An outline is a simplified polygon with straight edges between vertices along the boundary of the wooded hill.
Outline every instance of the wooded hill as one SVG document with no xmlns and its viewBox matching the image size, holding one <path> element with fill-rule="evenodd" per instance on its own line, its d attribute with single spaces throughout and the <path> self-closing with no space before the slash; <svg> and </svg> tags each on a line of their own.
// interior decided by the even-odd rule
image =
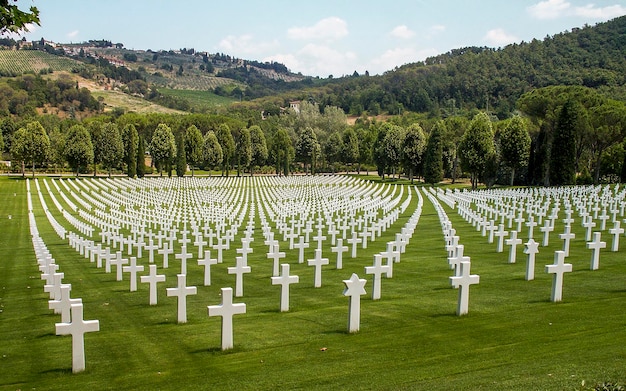
<svg viewBox="0 0 626 391">
<path fill-rule="evenodd" d="M 626 100 L 626 16 L 607 22 L 575 29 L 538 40 L 509 45 L 503 48 L 471 47 L 461 48 L 389 71 L 380 76 L 358 75 L 332 79 L 319 79 L 291 73 L 283 64 L 238 59 L 225 54 L 210 54 L 185 48 L 177 51 L 137 51 L 124 49 L 122 44 L 92 45 L 89 50 L 78 46 L 61 50 L 33 41 L 33 48 L 53 54 L 47 57 L 38 56 L 38 68 L 57 70 L 59 57 L 73 57 L 84 65 L 72 69 L 87 78 L 99 77 L 97 73 L 125 84 L 131 83 L 128 93 L 155 97 L 150 88 L 165 87 L 182 90 L 209 90 L 221 95 L 251 102 L 251 106 L 275 115 L 291 100 L 307 100 L 316 102 L 320 107 L 331 106 L 341 107 L 348 115 L 376 115 L 384 113 L 396 114 L 406 111 L 431 113 L 433 117 L 448 116 L 464 110 L 487 109 L 503 120 L 515 110 L 515 103 L 523 93 L 542 87 L 558 85 L 591 87 L 614 99 Z M 10 72 L 29 69 L 26 65 L 20 66 L 13 54 Z M 166 100 L 164 104 L 181 109 L 190 106 Z M 0 51 L 0 69 L 3 57 L 9 51 Z M 10 46 L 11 41 L 3 42 L 4 46 Z M 49 60 L 50 66 L 45 68 L 45 62 Z"/>
<path fill-rule="evenodd" d="M 558 85 L 591 87 L 614 99 L 626 100 L 626 16 L 610 21 L 546 37 L 543 41 L 535 40 L 511 45 L 498 49 L 483 47 L 460 48 L 424 61 L 406 65 L 380 76 L 369 76 L 347 77 L 330 81 L 323 87 L 285 95 L 283 100 L 298 99 L 314 99 L 322 108 L 328 105 L 341 107 L 347 114 L 360 115 L 365 111 L 372 116 L 386 111 L 392 114 L 407 110 L 417 112 L 430 112 L 435 117 L 451 115 L 460 110 L 487 109 L 502 119 L 509 116 L 522 94 L 537 88 Z"/>
</svg>

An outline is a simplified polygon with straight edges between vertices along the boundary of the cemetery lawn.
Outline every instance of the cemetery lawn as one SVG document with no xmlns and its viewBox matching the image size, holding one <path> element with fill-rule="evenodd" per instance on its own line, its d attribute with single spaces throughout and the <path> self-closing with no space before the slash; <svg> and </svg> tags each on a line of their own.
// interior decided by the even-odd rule
<svg viewBox="0 0 626 391">
<path fill-rule="evenodd" d="M 572 225 L 575 236 L 566 262 L 573 264 L 573 272 L 564 276 L 563 303 L 550 303 L 551 277 L 543 271 L 561 245 L 562 222 L 558 221 L 548 248 L 542 247 L 537 255 L 535 281 L 524 281 L 526 257 L 518 245 L 517 264 L 507 264 L 508 246 L 502 254 L 452 209 L 444 206 L 472 262 L 471 273 L 480 275 L 480 284 L 470 287 L 469 315 L 455 316 L 458 291 L 452 288 L 439 218 L 425 195 L 422 215 L 407 250 L 394 268 L 393 278 L 382 280 L 382 299 L 371 301 L 371 278 L 362 271 L 414 212 L 417 201 L 414 190 L 411 206 L 383 236 L 359 251 L 356 260 L 344 252 L 344 268 L 337 271 L 327 242 L 323 252 L 331 264 L 323 268 L 323 287 L 313 289 L 313 268 L 297 262 L 297 251 L 280 246 L 291 266 L 291 274 L 299 275 L 300 283 L 291 286 L 290 312 L 279 313 L 280 287 L 270 285 L 272 269 L 257 221 L 253 251 L 247 258 L 253 272 L 244 276 L 245 296 L 233 300 L 247 304 L 247 313 L 234 316 L 234 349 L 223 353 L 220 348 L 220 318 L 207 317 L 207 306 L 220 304 L 220 288 L 234 285 L 234 276 L 226 273 L 226 267 L 234 265 L 236 244 L 224 253 L 224 263 L 212 267 L 213 286 L 202 287 L 202 270 L 193 259 L 189 261 L 187 285 L 198 286 L 198 295 L 187 297 L 188 324 L 176 324 L 176 299 L 166 296 L 164 288 L 176 286 L 176 272 L 172 255 L 170 269 L 158 269 L 168 280 L 159 285 L 158 306 L 148 306 L 148 284 L 138 284 L 138 292 L 129 292 L 127 274 L 120 283 L 77 253 L 56 235 L 44 214 L 32 180 L 31 190 L 37 224 L 42 238 L 72 286 L 71 296 L 83 298 L 85 320 L 99 319 L 101 331 L 85 334 L 86 372 L 71 374 L 71 336 L 55 336 L 55 324 L 61 318 L 48 309 L 48 293 L 44 293 L 29 233 L 25 180 L 1 177 L 0 186 L 0 390 L 35 389 L 93 390 L 106 389 L 185 390 L 356 389 L 391 390 L 562 390 L 589 389 L 602 382 L 626 384 L 626 238 L 620 252 L 601 251 L 599 271 L 589 271 L 590 251 L 585 248 L 584 231 L 578 220 Z M 343 283 L 353 272 L 368 280 L 361 301 L 360 332 L 347 334 L 348 298 L 342 295 Z M 68 229 L 72 228 L 47 197 L 49 211 Z M 611 237 L 603 232 L 603 239 L 610 249 Z M 313 258 L 313 250 L 308 248 L 306 259 Z"/>
</svg>

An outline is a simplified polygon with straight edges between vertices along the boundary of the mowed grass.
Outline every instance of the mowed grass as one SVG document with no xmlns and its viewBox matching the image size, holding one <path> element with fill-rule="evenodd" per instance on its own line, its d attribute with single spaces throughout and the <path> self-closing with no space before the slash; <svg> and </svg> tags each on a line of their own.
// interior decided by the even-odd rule
<svg viewBox="0 0 626 391">
<path fill-rule="evenodd" d="M 507 252 L 498 254 L 490 243 L 451 210 L 445 207 L 472 261 L 472 274 L 480 274 L 480 284 L 470 288 L 469 314 L 460 318 L 455 315 L 458 291 L 450 287 L 448 267 L 438 217 L 426 196 L 421 220 L 401 262 L 395 265 L 393 278 L 382 280 L 382 300 L 371 301 L 371 280 L 362 269 L 372 264 L 372 255 L 383 250 L 386 242 L 405 224 L 417 201 L 415 194 L 410 208 L 390 229 L 353 259 L 344 253 L 344 270 L 335 270 L 333 253 L 325 247 L 324 255 L 332 262 L 323 268 L 323 287 L 313 289 L 313 268 L 297 262 L 297 253 L 280 244 L 291 266 L 291 274 L 300 275 L 300 283 L 291 286 L 291 311 L 279 313 L 280 287 L 270 284 L 271 266 L 259 227 L 255 232 L 254 252 L 247 257 L 253 273 L 244 275 L 244 297 L 234 299 L 247 304 L 247 313 L 234 318 L 234 350 L 220 351 L 220 318 L 208 318 L 206 306 L 220 303 L 220 288 L 234 285 L 234 275 L 227 274 L 226 267 L 234 265 L 236 247 L 224 253 L 225 262 L 212 268 L 213 285 L 202 287 L 202 271 L 193 260 L 188 262 L 188 285 L 197 285 L 199 294 L 188 297 L 188 324 L 176 324 L 176 298 L 166 297 L 165 287 L 175 287 L 179 262 L 170 258 L 170 269 L 158 269 L 168 280 L 159 286 L 158 306 L 149 306 L 147 284 L 138 284 L 138 292 L 129 292 L 127 274 L 121 282 L 89 262 L 58 238 L 45 218 L 33 183 L 31 187 L 39 231 L 72 288 L 71 296 L 83 299 L 85 319 L 99 319 L 100 332 L 85 334 L 86 372 L 71 374 L 71 337 L 55 336 L 55 323 L 61 319 L 49 309 L 29 237 L 25 181 L 2 178 L 0 182 L 0 250 L 2 257 L 0 264 L 0 389 L 48 389 L 79 390 L 91 389 L 272 389 L 561 390 L 586 389 L 601 382 L 626 383 L 626 265 L 623 252 L 601 254 L 599 271 L 589 271 L 590 251 L 585 249 L 584 233 L 578 220 L 573 225 L 576 236 L 568 260 L 575 270 L 564 277 L 563 303 L 550 303 L 551 276 L 544 273 L 544 265 L 552 263 L 554 251 L 562 246 L 557 236 L 562 226 L 557 225 L 549 248 L 539 247 L 535 281 L 524 281 L 525 257 L 519 247 L 517 264 L 507 264 Z M 354 272 L 368 281 L 361 303 L 361 331 L 355 334 L 347 334 L 348 298 L 342 296 L 343 283 Z M 58 220 L 70 228 L 47 196 L 48 206 Z M 308 249 L 306 259 L 313 258 L 313 249 Z M 602 236 L 611 246 L 608 232 Z"/>
</svg>

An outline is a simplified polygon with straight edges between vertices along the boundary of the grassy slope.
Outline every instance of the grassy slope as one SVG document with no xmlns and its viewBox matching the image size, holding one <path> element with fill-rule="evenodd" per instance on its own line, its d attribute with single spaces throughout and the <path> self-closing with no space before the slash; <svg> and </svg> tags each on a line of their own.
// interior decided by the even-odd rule
<svg viewBox="0 0 626 391">
<path fill-rule="evenodd" d="M 169 95 L 181 98 L 186 99 L 194 109 L 199 110 L 205 108 L 210 108 L 225 107 L 236 101 L 235 99 L 220 96 L 208 91 L 186 90 L 175 89 L 159 88 L 158 91 L 165 95 Z"/>
<path fill-rule="evenodd" d="M 574 263 L 574 272 L 565 276 L 563 304 L 549 303 L 551 278 L 542 271 L 560 244 L 554 235 L 549 249 L 539 248 L 536 281 L 524 281 L 524 258 L 519 249 L 518 264 L 506 264 L 506 253 L 495 254 L 495 245 L 485 245 L 486 240 L 448 209 L 472 263 L 472 272 L 481 275 L 481 284 L 471 288 L 469 316 L 455 317 L 457 291 L 449 288 L 447 264 L 437 217 L 430 202 L 425 198 L 424 213 L 403 261 L 394 268 L 394 278 L 382 281 L 382 300 L 375 302 L 363 296 L 360 333 L 346 335 L 347 299 L 341 295 L 344 280 L 354 271 L 364 278 L 363 267 L 371 264 L 371 253 L 380 251 L 390 236 L 379 239 L 355 259 L 345 258 L 343 271 L 324 268 L 322 289 L 312 288 L 312 268 L 294 263 L 295 252 L 287 252 L 293 274 L 300 275 L 300 283 L 291 287 L 291 313 L 279 313 L 279 288 L 270 285 L 271 265 L 265 258 L 259 231 L 249 259 L 253 272 L 245 276 L 245 297 L 234 301 L 247 303 L 248 312 L 234 319 L 235 350 L 220 352 L 219 319 L 206 316 L 206 305 L 219 304 L 219 287 L 232 286 L 234 278 L 224 272 L 235 257 L 234 248 L 225 254 L 225 263 L 213 268 L 213 287 L 202 287 L 202 273 L 194 262 L 189 262 L 188 285 L 198 285 L 198 295 L 188 298 L 188 324 L 176 325 L 176 299 L 165 297 L 164 286 L 175 286 L 175 267 L 165 270 L 169 280 L 160 286 L 158 307 L 147 306 L 147 287 L 140 283 L 138 293 L 128 293 L 128 280 L 121 282 L 88 263 L 55 236 L 34 198 L 40 232 L 72 287 L 72 297 L 83 297 L 86 319 L 99 319 L 101 332 L 85 335 L 87 372 L 71 375 L 71 338 L 54 336 L 54 323 L 60 319 L 49 310 L 28 237 L 24 181 L 1 179 L 0 229 L 4 232 L 0 242 L 2 287 L 0 325 L 2 364 L 0 388 L 77 389 L 278 389 L 511 389 L 576 389 L 584 379 L 588 385 L 607 380 L 626 382 L 626 320 L 622 306 L 626 297 L 626 265 L 621 254 L 602 253 L 600 271 L 589 271 L 589 251 L 584 249 L 583 232 L 575 223 L 576 236 L 568 262 Z M 404 215 L 389 232 L 395 232 L 407 221 Z"/>
</svg>

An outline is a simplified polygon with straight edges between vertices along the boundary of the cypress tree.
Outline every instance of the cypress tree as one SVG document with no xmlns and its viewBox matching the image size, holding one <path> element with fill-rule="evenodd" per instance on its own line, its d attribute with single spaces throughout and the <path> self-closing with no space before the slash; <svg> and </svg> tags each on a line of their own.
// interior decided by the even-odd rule
<svg viewBox="0 0 626 391">
<path fill-rule="evenodd" d="M 573 101 L 569 99 L 561 109 L 556 123 L 554 136 L 550 156 L 550 185 L 557 186 L 574 184 L 576 175 L 576 154 L 575 127 L 578 117 L 578 112 Z"/>
<path fill-rule="evenodd" d="M 136 174 L 138 178 L 143 178 L 145 174 L 145 142 L 143 136 L 140 135 L 138 139 L 137 155 L 136 162 Z"/>
<path fill-rule="evenodd" d="M 442 134 L 444 125 L 442 121 L 438 121 L 431 131 L 426 147 L 424 159 L 424 182 L 435 185 L 443 180 L 443 157 Z"/>
<path fill-rule="evenodd" d="M 176 164 L 176 173 L 178 177 L 182 177 L 185 175 L 187 163 L 186 162 L 186 157 L 184 141 L 185 138 L 182 132 L 180 132 L 176 138 L 177 149 Z"/>
</svg>

